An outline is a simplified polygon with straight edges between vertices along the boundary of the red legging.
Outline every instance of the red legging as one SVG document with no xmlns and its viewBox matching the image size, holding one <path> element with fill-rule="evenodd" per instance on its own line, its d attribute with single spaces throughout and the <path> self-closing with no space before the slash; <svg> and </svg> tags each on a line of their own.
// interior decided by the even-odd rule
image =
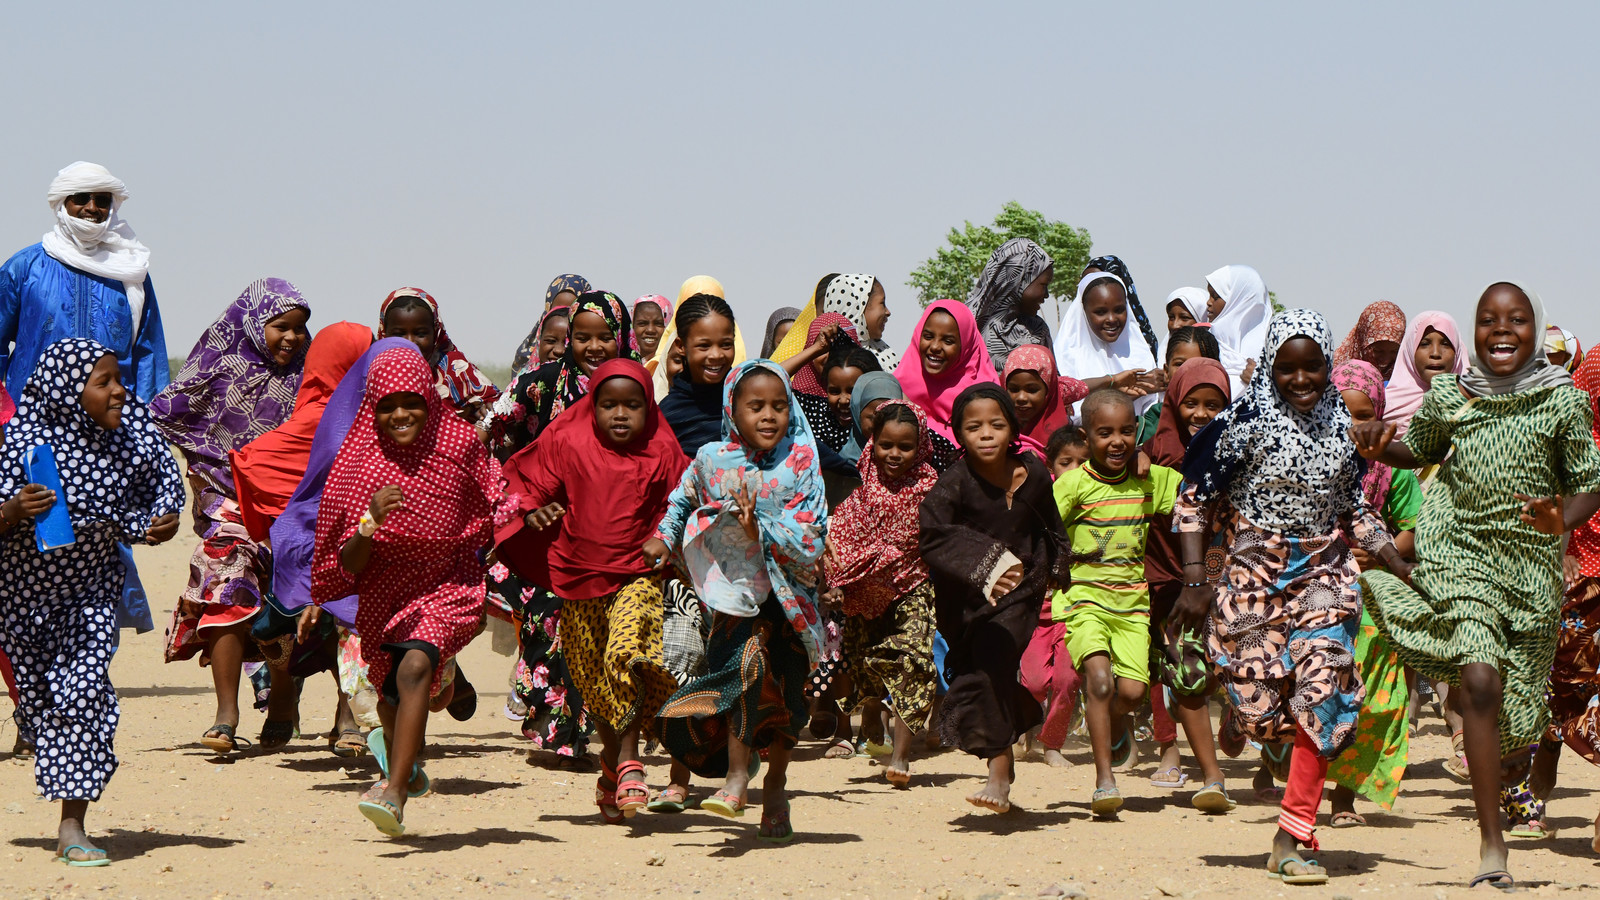
<svg viewBox="0 0 1600 900">
<path fill-rule="evenodd" d="M 1065 644 L 1066 625 L 1051 620 L 1051 600 L 1046 596 L 1039 623 L 1021 659 L 1019 680 L 1042 705 L 1049 697 L 1049 704 L 1040 734 L 1040 741 L 1046 748 L 1059 751 L 1066 740 L 1081 678 L 1074 666 Z"/>
<path fill-rule="evenodd" d="M 1313 834 L 1320 805 L 1330 761 L 1320 755 L 1316 746 L 1301 728 L 1297 726 L 1288 779 L 1280 806 L 1279 827 L 1296 838 L 1301 843 L 1313 851 L 1320 848 Z"/>
</svg>

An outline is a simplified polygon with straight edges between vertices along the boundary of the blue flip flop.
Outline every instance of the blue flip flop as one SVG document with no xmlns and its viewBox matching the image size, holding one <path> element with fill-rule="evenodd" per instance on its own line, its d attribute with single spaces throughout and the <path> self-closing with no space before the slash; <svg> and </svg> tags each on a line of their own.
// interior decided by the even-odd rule
<svg viewBox="0 0 1600 900">
<path fill-rule="evenodd" d="M 386 742 L 382 727 L 373 728 L 367 739 L 368 750 L 372 753 L 379 766 L 384 778 L 389 778 Z M 420 763 L 413 763 L 412 776 L 408 784 L 407 794 L 410 799 L 416 799 L 425 796 L 431 792 L 431 780 Z M 410 782 L 415 781 L 419 776 L 422 780 L 422 787 L 414 790 L 409 788 Z"/>
<path fill-rule="evenodd" d="M 105 850 L 98 848 L 90 848 L 79 845 L 69 845 L 64 852 L 53 859 L 55 861 L 64 863 L 70 867 L 102 867 L 110 865 L 111 861 L 106 854 Z M 73 850 L 77 850 L 86 855 L 94 853 L 101 853 L 101 857 L 81 860 L 72 859 L 70 855 Z"/>
<path fill-rule="evenodd" d="M 358 810 L 384 834 L 391 837 L 402 836 L 405 832 L 405 826 L 400 821 L 398 815 L 399 810 L 392 804 L 381 800 L 361 801 L 358 805 Z"/>
</svg>

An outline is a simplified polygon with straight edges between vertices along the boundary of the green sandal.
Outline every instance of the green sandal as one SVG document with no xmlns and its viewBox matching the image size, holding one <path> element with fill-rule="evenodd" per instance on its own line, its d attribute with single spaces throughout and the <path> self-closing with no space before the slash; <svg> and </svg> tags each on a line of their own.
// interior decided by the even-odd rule
<svg viewBox="0 0 1600 900">
<path fill-rule="evenodd" d="M 405 832 L 405 826 L 400 820 L 400 809 L 391 803 L 383 800 L 364 801 L 358 803 L 358 808 L 363 815 L 376 826 L 381 833 L 391 837 L 402 836 Z"/>
<path fill-rule="evenodd" d="M 1114 817 L 1123 805 L 1123 799 L 1117 787 L 1095 789 L 1092 795 L 1091 808 L 1093 815 L 1104 818 Z"/>
<path fill-rule="evenodd" d="M 701 801 L 700 808 L 726 818 L 742 818 L 745 814 L 747 802 L 730 794 L 723 790 L 718 790 L 711 796 Z"/>
<path fill-rule="evenodd" d="M 1299 865 L 1308 870 L 1314 868 L 1321 870 L 1319 862 L 1314 859 L 1300 859 L 1296 857 L 1286 857 L 1280 861 L 1276 870 L 1268 872 L 1268 877 L 1275 880 L 1280 880 L 1287 885 L 1317 885 L 1326 884 L 1329 880 L 1329 875 L 1325 870 L 1319 871 L 1304 871 L 1298 874 L 1290 875 L 1285 870 L 1291 864 Z"/>
<path fill-rule="evenodd" d="M 757 834 L 758 839 L 764 842 L 777 845 L 789 844 L 795 835 L 790 818 L 789 804 L 785 803 L 783 807 L 769 811 L 764 808 L 759 830 Z"/>
</svg>

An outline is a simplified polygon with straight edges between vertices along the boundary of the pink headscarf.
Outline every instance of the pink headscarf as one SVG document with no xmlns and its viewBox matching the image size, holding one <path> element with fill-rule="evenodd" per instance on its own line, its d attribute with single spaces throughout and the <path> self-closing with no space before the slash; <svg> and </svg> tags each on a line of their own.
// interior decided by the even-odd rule
<svg viewBox="0 0 1600 900">
<path fill-rule="evenodd" d="M 1364 360 L 1352 359 L 1336 364 L 1330 378 L 1338 390 L 1359 392 L 1367 396 L 1373 407 L 1377 418 L 1381 421 L 1386 410 L 1386 394 L 1381 373 L 1374 365 Z M 1381 514 L 1392 482 L 1393 472 L 1390 466 L 1380 462 L 1368 461 L 1362 484 L 1363 492 L 1368 504 L 1375 513 Z"/>
<path fill-rule="evenodd" d="M 906 400 L 919 406 L 926 412 L 929 427 L 954 443 L 955 438 L 950 425 L 954 400 L 965 388 L 982 383 L 999 384 L 996 372 L 971 310 L 960 300 L 943 299 L 930 304 L 913 330 L 911 342 L 894 374 L 904 390 Z M 960 344 L 958 357 L 941 372 L 931 376 L 924 372 L 919 348 L 920 338 L 929 316 L 940 311 L 952 316 L 957 324 Z"/>
<path fill-rule="evenodd" d="M 1468 348 L 1463 344 L 1455 321 L 1449 314 L 1438 311 L 1424 311 L 1411 320 L 1401 341 L 1396 362 L 1387 390 L 1387 407 L 1382 417 L 1383 421 L 1396 423 L 1398 427 L 1397 436 L 1403 436 L 1412 417 L 1420 407 L 1428 385 L 1415 364 L 1415 354 L 1427 331 L 1432 330 L 1442 334 L 1456 351 L 1455 361 L 1450 373 L 1460 376 L 1467 370 Z"/>
</svg>

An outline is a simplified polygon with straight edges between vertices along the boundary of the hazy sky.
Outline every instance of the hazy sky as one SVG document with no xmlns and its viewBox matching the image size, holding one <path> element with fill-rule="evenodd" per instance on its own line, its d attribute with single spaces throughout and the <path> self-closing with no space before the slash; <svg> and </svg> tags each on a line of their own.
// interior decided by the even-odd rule
<svg viewBox="0 0 1600 900">
<path fill-rule="evenodd" d="M 37 242 L 52 220 L 42 197 L 55 170 L 79 158 L 103 163 L 130 185 L 124 215 L 148 245 L 172 354 L 183 356 L 202 329 L 255 277 L 291 278 L 313 302 L 313 327 L 346 318 L 370 323 L 384 294 L 406 284 L 435 293 L 452 336 L 474 358 L 503 365 L 533 320 L 552 276 L 575 271 L 628 299 L 648 291 L 672 295 L 689 274 L 717 275 L 747 330 L 755 333 L 772 307 L 798 304 L 826 271 L 872 271 L 889 290 L 891 342 L 904 341 L 919 311 L 905 277 L 961 220 L 988 221 L 1008 199 L 1090 230 L 1096 252 L 1122 255 L 1153 312 L 1168 292 L 1230 262 L 1255 265 L 1284 302 L 1323 309 L 1342 333 L 1365 302 L 1388 297 L 1412 313 L 1435 307 L 1463 316 L 1487 281 L 1523 277 L 1585 343 L 1600 338 L 1594 283 L 1600 64 L 1593 49 L 1600 7 L 1481 4 L 865 4 L 562 4 L 298 4 L 25 4 L 6 10 L 7 135 L 0 149 L 0 254 Z"/>
</svg>

